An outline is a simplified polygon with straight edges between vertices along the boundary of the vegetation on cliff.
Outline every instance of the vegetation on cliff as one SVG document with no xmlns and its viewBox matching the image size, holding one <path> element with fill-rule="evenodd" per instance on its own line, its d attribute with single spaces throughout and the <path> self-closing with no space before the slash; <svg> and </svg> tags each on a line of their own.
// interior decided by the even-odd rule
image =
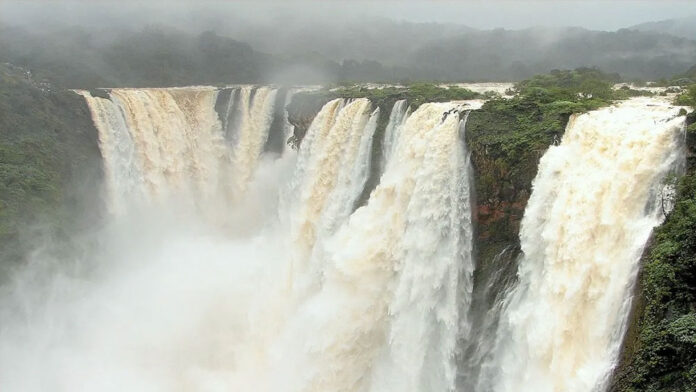
<svg viewBox="0 0 696 392">
<path fill-rule="evenodd" d="M 685 106 L 689 106 L 696 107 L 696 83 L 686 88 L 686 89 L 683 93 L 678 96 L 676 100 L 676 104 Z"/>
<path fill-rule="evenodd" d="M 477 175 L 478 219 L 480 240 L 496 242 L 516 242 L 519 224 L 531 190 L 531 183 L 536 174 L 538 160 L 552 143 L 559 142 L 571 114 L 584 112 L 608 105 L 614 101 L 645 93 L 627 88 L 616 90 L 611 87 L 621 78 L 615 74 L 607 74 L 593 68 L 582 68 L 574 70 L 555 70 L 548 74 L 539 75 L 514 85 L 512 98 L 500 98 L 487 101 L 481 109 L 471 113 L 468 119 L 466 137 L 468 146 L 472 152 L 472 161 Z"/>
<path fill-rule="evenodd" d="M 487 96 L 458 86 L 441 86 L 429 83 L 414 83 L 404 87 L 395 87 L 391 86 L 380 88 L 368 88 L 357 86 L 328 90 L 324 94 L 330 97 L 343 98 L 353 98 L 366 97 L 378 106 L 385 104 L 389 104 L 402 99 L 406 99 L 413 110 L 425 102 L 441 102 L 482 98 Z"/>
<path fill-rule="evenodd" d="M 619 75 L 603 73 L 592 67 L 573 70 L 555 70 L 548 74 L 539 75 L 514 85 L 512 97 L 493 99 L 486 102 L 480 110 L 472 111 L 469 116 L 465 136 L 471 154 L 477 197 L 475 214 L 477 235 L 476 248 L 477 267 L 474 274 L 475 286 L 473 309 L 478 316 L 484 313 L 515 279 L 517 268 L 516 261 L 519 254 L 519 227 L 527 202 L 532 190 L 532 182 L 536 175 L 539 160 L 551 144 L 560 142 L 570 116 L 608 105 L 614 101 L 646 93 L 626 88 L 616 90 L 612 88 Z M 483 320 L 475 319 L 475 326 Z"/>
<path fill-rule="evenodd" d="M 36 83 L 27 71 L 8 65 L 0 65 L 0 262 L 0 277 L 4 276 L 2 269 L 9 268 L 24 257 L 26 251 L 33 245 L 28 243 L 40 237 L 64 238 L 69 229 L 77 227 L 90 210 L 88 201 L 98 199 L 99 190 L 97 180 L 101 175 L 101 166 L 94 128 L 86 105 L 81 97 L 70 91 L 52 91 L 52 87 L 44 83 Z"/>
</svg>

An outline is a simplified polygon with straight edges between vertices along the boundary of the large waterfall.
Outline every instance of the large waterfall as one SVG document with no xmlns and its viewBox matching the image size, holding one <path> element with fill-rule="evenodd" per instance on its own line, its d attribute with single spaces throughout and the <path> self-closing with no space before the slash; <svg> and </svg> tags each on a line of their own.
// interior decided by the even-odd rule
<svg viewBox="0 0 696 392">
<path fill-rule="evenodd" d="M 336 99 L 325 104 L 314 118 L 297 152 L 283 145 L 292 129 L 283 110 L 293 94 L 275 88 L 245 86 L 230 88 L 115 89 L 98 96 L 83 92 L 98 130 L 104 165 L 110 219 L 98 236 L 98 248 L 74 263 L 74 269 L 44 282 L 43 287 L 18 301 L 21 322 L 3 325 L 0 335 L 1 382 L 8 390 L 139 391 L 454 391 L 457 343 L 467 331 L 467 308 L 472 288 L 472 231 L 469 157 L 463 142 L 467 107 L 462 103 L 425 103 L 411 113 L 406 101 L 399 101 L 386 114 L 367 99 Z M 29 274 L 17 278 L 18 286 L 45 278 Z M 371 162 L 377 145 L 389 149 L 379 162 Z M 366 190 L 368 178 L 376 172 L 379 180 L 375 188 Z M 381 132 L 377 132 L 380 116 L 388 116 Z M 365 203 L 359 200 L 364 192 L 370 193 Z"/>
<path fill-rule="evenodd" d="M 107 213 L 103 227 L 95 229 L 89 247 L 69 262 L 37 250 L 28 268 L 17 275 L 0 305 L 0 387 L 12 391 L 114 391 L 453 392 L 603 392 L 619 356 L 641 255 L 652 229 L 661 223 L 669 209 L 673 189 L 664 184 L 683 166 L 683 119 L 676 108 L 657 98 L 638 98 L 571 118 L 562 140 L 543 155 L 520 229 L 521 255 L 474 285 L 473 175 L 464 136 L 470 111 L 482 102 L 425 103 L 415 108 L 400 99 L 387 109 L 365 98 L 328 100 L 315 115 L 296 151 L 285 143 L 294 134 L 286 109 L 297 89 L 239 86 L 224 88 L 115 89 L 97 94 L 82 91 L 97 129 L 104 163 Z M 513 252 L 509 246 L 492 261 L 494 266 Z"/>
<path fill-rule="evenodd" d="M 104 159 L 108 191 L 111 198 L 110 207 L 121 212 L 129 203 L 136 202 L 144 196 L 149 199 L 178 197 L 202 206 L 221 206 L 243 193 L 255 170 L 269 134 L 277 90 L 264 87 L 256 89 L 246 86 L 235 90 L 230 95 L 220 117 L 215 109 L 219 92 L 213 88 L 159 89 L 140 90 L 128 89 L 112 89 L 110 99 L 94 97 L 84 92 L 98 130 L 100 145 Z"/>
<path fill-rule="evenodd" d="M 476 391 L 575 392 L 604 390 L 620 349 L 641 254 L 652 229 L 662 221 L 669 206 L 664 195 L 670 191 L 661 185 L 667 176 L 678 171 L 683 159 L 683 117 L 677 117 L 677 108 L 655 99 L 634 99 L 615 106 L 572 117 L 560 145 L 551 147 L 541 159 L 520 232 L 523 256 L 519 263 L 518 282 L 502 303 L 502 313 L 490 361 L 484 365 Z"/>
</svg>

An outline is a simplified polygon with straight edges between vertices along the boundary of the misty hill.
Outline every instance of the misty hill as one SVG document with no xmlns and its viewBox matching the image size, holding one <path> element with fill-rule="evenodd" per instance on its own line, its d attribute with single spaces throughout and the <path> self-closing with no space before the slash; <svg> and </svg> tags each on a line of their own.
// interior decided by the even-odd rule
<svg viewBox="0 0 696 392">
<path fill-rule="evenodd" d="M 516 81 L 556 69 L 584 67 L 598 67 L 606 72 L 619 73 L 626 79 L 660 79 L 683 73 L 696 63 L 696 41 L 660 33 L 631 30 L 600 32 L 576 28 L 508 30 L 477 30 L 455 25 L 407 23 L 376 19 L 364 25 L 312 26 L 302 27 L 290 23 L 281 31 L 270 31 L 268 26 L 226 28 L 219 32 L 198 33 L 165 27 L 149 27 L 139 30 L 89 30 L 73 27 L 45 31 L 16 27 L 0 27 L 0 61 L 12 63 L 33 70 L 37 76 L 69 88 L 168 86 L 204 84 L 257 83 L 334 83 L 344 81 L 368 81 L 405 82 L 417 80 L 448 81 Z"/>
<path fill-rule="evenodd" d="M 303 53 L 315 52 L 338 62 L 347 59 L 378 61 L 387 68 L 406 68 L 395 72 L 399 77 L 409 79 L 473 80 L 521 80 L 553 69 L 595 66 L 611 72 L 619 72 L 626 78 L 657 79 L 667 77 L 684 71 L 696 62 L 696 41 L 647 31 L 632 31 L 625 29 L 614 32 L 593 31 L 580 28 L 532 28 L 520 30 L 480 30 L 449 24 L 397 22 L 377 17 L 366 21 L 325 24 L 319 21 L 309 25 L 290 22 L 284 25 L 280 37 L 267 31 L 273 31 L 272 26 L 260 26 L 235 25 L 224 28 L 224 33 L 273 54 Z"/>
<path fill-rule="evenodd" d="M 696 39 L 696 15 L 686 17 L 677 19 L 671 19 L 653 22 L 643 23 L 631 27 L 628 29 L 650 32 L 658 32 L 680 37 L 691 39 Z"/>
<path fill-rule="evenodd" d="M 598 32 L 575 28 L 558 30 L 532 29 L 519 31 L 501 30 L 476 32 L 441 42 L 435 42 L 411 52 L 409 59 L 412 64 L 427 64 L 426 72 L 438 72 L 448 78 L 458 74 L 464 74 L 473 79 L 485 79 L 494 74 L 496 78 L 519 80 L 556 68 L 574 68 L 583 66 L 598 67 L 608 72 L 618 72 L 625 78 L 654 79 L 668 76 L 681 72 L 696 62 L 696 42 L 660 34 L 623 30 L 616 32 Z"/>
<path fill-rule="evenodd" d="M 116 35 L 101 33 L 91 33 L 75 28 L 64 29 L 51 33 L 33 33 L 24 29 L 0 29 L 0 60 L 29 68 L 37 72 L 37 77 L 44 77 L 64 86 L 74 88 L 86 88 L 102 86 L 160 86 L 190 84 L 201 84 L 255 82 L 259 79 L 262 66 L 269 62 L 268 57 L 255 51 L 247 44 L 210 33 L 195 35 L 169 30 L 149 28 L 136 32 L 122 32 Z"/>
</svg>

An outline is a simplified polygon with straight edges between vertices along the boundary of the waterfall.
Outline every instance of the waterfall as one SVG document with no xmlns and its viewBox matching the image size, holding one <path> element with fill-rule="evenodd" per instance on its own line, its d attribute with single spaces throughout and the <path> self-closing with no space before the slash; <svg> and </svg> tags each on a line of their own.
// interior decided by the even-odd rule
<svg viewBox="0 0 696 392">
<path fill-rule="evenodd" d="M 399 142 L 394 145 L 393 154 L 380 183 L 366 206 L 365 214 L 386 226 L 382 235 L 378 234 L 380 226 L 369 230 L 368 235 L 373 237 L 369 243 L 376 245 L 383 241 L 396 243 L 388 251 L 376 251 L 376 260 L 379 264 L 370 268 L 381 274 L 385 263 L 392 263 L 396 276 L 393 284 L 387 285 L 391 298 L 387 306 L 388 314 L 392 320 L 384 337 L 389 344 L 380 351 L 371 380 L 372 391 L 451 391 L 455 390 L 457 339 L 468 331 L 469 323 L 466 314 L 471 301 L 472 279 L 474 264 L 472 257 L 471 173 L 468 153 L 462 142 L 466 118 L 460 120 L 458 115 L 441 115 L 450 112 L 457 106 L 448 104 L 422 104 L 405 122 L 399 130 Z M 356 222 L 368 226 L 369 222 Z"/>
<path fill-rule="evenodd" d="M 255 89 L 248 86 L 242 88 L 240 93 L 239 112 L 240 117 L 239 127 L 233 131 L 236 136 L 234 148 L 232 152 L 232 165 L 235 181 L 236 193 L 244 192 L 256 168 L 268 136 L 273 117 L 273 112 L 277 90 L 266 87 Z"/>
<path fill-rule="evenodd" d="M 491 348 L 495 345 L 497 328 L 504 303 L 503 299 L 514 284 L 517 267 L 516 262 L 517 247 L 508 244 L 492 260 L 477 266 L 476 277 L 469 316 L 472 324 L 468 335 L 462 336 L 461 342 L 462 350 L 457 357 L 460 364 L 457 385 L 459 391 L 484 391 L 488 389 L 478 387 L 480 373 L 484 375 L 493 357 Z"/>
<path fill-rule="evenodd" d="M 123 213 L 130 198 L 137 199 L 144 196 L 143 189 L 143 175 L 140 170 L 140 165 L 136 164 L 136 148 L 118 98 L 114 98 L 114 101 L 93 97 L 88 92 L 80 92 L 86 100 L 97 129 L 101 153 L 103 157 L 108 199 L 107 206 L 112 213 Z"/>
<path fill-rule="evenodd" d="M 616 362 L 624 333 L 640 256 L 652 229 L 661 223 L 664 217 L 659 195 L 666 175 L 678 168 L 683 158 L 682 134 L 684 117 L 677 117 L 678 109 L 655 99 L 633 99 L 614 106 L 571 117 L 560 145 L 551 147 L 542 158 L 521 226 L 520 238 L 523 255 L 519 262 L 518 283 L 504 301 L 492 362 L 486 366 L 479 382 L 478 391 L 579 391 L 604 391 L 610 373 Z"/>
<path fill-rule="evenodd" d="M 406 100 L 399 100 L 394 104 L 385 130 L 384 139 L 382 146 L 382 158 L 381 166 L 383 172 L 387 162 L 388 162 L 396 143 L 396 139 L 400 133 L 400 128 L 409 114 L 409 109 Z"/>
<path fill-rule="evenodd" d="M 360 146 L 361 135 L 369 120 L 371 109 L 371 105 L 368 99 L 360 99 L 347 103 L 340 98 L 325 105 L 312 123 L 302 144 L 295 177 L 300 187 L 294 190 L 298 195 L 297 208 L 299 213 L 294 216 L 292 233 L 296 235 L 294 242 L 302 253 L 299 258 L 304 259 L 314 246 L 322 226 L 334 226 L 339 224 L 341 219 L 345 219 L 345 214 L 340 217 L 325 211 L 336 210 L 343 206 L 335 206 L 341 196 L 352 198 L 350 194 L 336 195 L 332 201 L 333 192 L 340 181 L 351 180 L 348 175 Z M 345 184 L 344 192 L 352 191 L 350 184 Z M 368 156 L 363 154 L 364 160 Z"/>
<path fill-rule="evenodd" d="M 280 113 L 273 105 L 290 102 L 271 88 L 245 86 L 228 88 L 113 89 L 105 99 L 82 91 L 98 130 L 112 213 L 94 250 L 84 254 L 85 272 L 45 273 L 18 275 L 12 295 L 0 298 L 3 325 L 0 329 L 0 383 L 9 390 L 115 390 L 356 391 L 454 391 L 458 339 L 469 328 L 465 310 L 470 300 L 473 265 L 469 158 L 462 137 L 466 120 L 461 103 L 425 103 L 409 115 L 403 102 L 392 109 L 394 140 L 390 159 L 364 206 L 358 206 L 371 170 L 376 133 L 382 110 L 367 99 L 337 99 L 326 103 L 315 117 L 297 153 L 263 149 Z M 57 268 L 50 258 L 46 268 Z"/>
<path fill-rule="evenodd" d="M 240 86 L 223 88 L 112 89 L 106 99 L 82 91 L 97 127 L 111 214 L 95 235 L 97 245 L 61 271 L 58 256 L 37 254 L 30 267 L 15 277 L 8 295 L 0 296 L 0 384 L 12 391 L 73 390 L 359 392 L 448 392 L 459 390 L 478 392 L 603 392 L 620 352 L 640 256 L 652 229 L 665 219 L 665 179 L 683 165 L 683 119 L 676 108 L 656 98 L 638 98 L 571 118 L 562 141 L 543 155 L 521 226 L 519 246 L 505 247 L 488 265 L 478 266 L 474 288 L 472 171 L 464 136 L 470 109 L 480 107 L 481 101 L 425 103 L 412 110 L 403 99 L 388 109 L 365 98 L 330 100 L 317 112 L 296 152 L 278 143 L 293 132 L 284 109 L 296 91 L 263 86 Z"/>
<path fill-rule="evenodd" d="M 318 236 L 316 228 L 298 227 L 302 239 L 322 243 L 322 252 L 314 254 L 317 277 L 313 294 L 301 305 L 286 329 L 282 340 L 290 348 L 282 352 L 281 358 L 293 357 L 274 389 L 292 391 L 392 391 L 453 390 L 456 370 L 454 355 L 461 325 L 461 292 L 471 293 L 470 278 L 473 267 L 471 256 L 471 219 L 468 170 L 468 156 L 460 139 L 461 122 L 458 115 L 442 116 L 457 105 L 442 103 L 421 105 L 406 121 L 394 153 L 394 164 L 388 165 L 366 205 L 353 212 L 332 236 Z M 343 166 L 327 161 L 321 153 L 334 150 L 334 138 L 347 139 L 343 135 L 353 124 L 370 129 L 367 102 L 360 100 L 347 103 L 337 100 L 327 104 L 317 116 L 302 144 L 300 159 L 307 148 L 314 156 L 302 171 L 310 186 L 304 195 L 306 209 L 299 211 L 304 224 L 316 221 L 322 204 L 330 212 L 330 199 L 323 190 L 332 183 L 335 190 L 343 188 L 327 179 L 329 173 Z M 296 341 L 305 341 L 312 338 L 299 348 Z M 342 148 L 349 148 L 350 143 L 341 143 Z"/>
<path fill-rule="evenodd" d="M 109 207 L 114 211 L 123 211 L 125 206 L 144 195 L 148 200 L 182 198 L 213 214 L 224 205 L 243 194 L 258 164 L 271 124 L 276 90 L 266 87 L 256 88 L 246 86 L 229 91 L 221 115 L 215 111 L 219 92 L 213 88 L 127 89 L 112 89 L 109 99 L 93 97 L 88 92 L 80 92 L 86 99 L 99 133 L 100 148 L 105 161 L 106 175 L 110 198 Z"/>
</svg>

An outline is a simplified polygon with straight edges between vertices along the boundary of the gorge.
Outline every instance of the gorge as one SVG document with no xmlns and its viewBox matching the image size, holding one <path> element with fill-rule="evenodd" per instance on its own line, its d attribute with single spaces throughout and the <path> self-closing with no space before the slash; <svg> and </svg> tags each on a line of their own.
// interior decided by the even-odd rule
<svg viewBox="0 0 696 392">
<path fill-rule="evenodd" d="M 653 229 L 661 224 L 672 205 L 673 179 L 686 171 L 685 113 L 663 96 L 635 97 L 580 114 L 572 110 L 549 119 L 558 129 L 518 154 L 518 164 L 503 166 L 489 134 L 480 125 L 493 111 L 475 94 L 463 99 L 416 100 L 406 94 L 379 97 L 367 90 L 353 96 L 309 89 L 243 85 L 239 86 L 78 91 L 87 104 L 97 132 L 104 173 L 104 218 L 94 237 L 94 246 L 57 273 L 39 250 L 31 267 L 18 272 L 0 307 L 4 321 L 0 334 L 0 382 L 11 390 L 43 390 L 57 385 L 67 390 L 410 391 L 606 391 L 620 359 L 642 255 Z M 522 182 L 503 186 L 514 166 L 526 170 Z"/>
</svg>

